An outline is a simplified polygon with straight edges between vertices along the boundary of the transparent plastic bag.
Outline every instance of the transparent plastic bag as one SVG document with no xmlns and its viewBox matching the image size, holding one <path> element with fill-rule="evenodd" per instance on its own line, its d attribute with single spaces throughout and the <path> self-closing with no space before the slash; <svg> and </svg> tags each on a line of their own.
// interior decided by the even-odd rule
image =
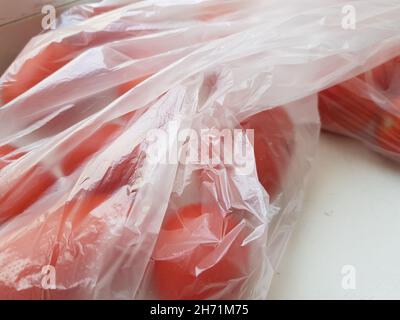
<svg viewBox="0 0 400 320">
<path fill-rule="evenodd" d="M 382 154 L 395 160 L 400 161 L 400 57 L 398 56 L 358 76 L 323 91 L 319 95 L 319 106 L 322 124 L 325 129 L 334 132 L 353 137 L 364 142 L 374 150 Z"/>
<path fill-rule="evenodd" d="M 305 184 L 314 156 L 320 128 L 316 93 L 373 67 L 400 45 L 399 22 L 400 5 L 389 1 L 351 1 L 358 9 L 358 30 L 344 30 L 341 24 L 343 1 L 218 1 L 162 0 L 136 2 L 94 15 L 80 14 L 82 7 L 76 8 L 68 21 L 68 12 L 57 29 L 37 36 L 25 48 L 1 78 L 0 88 L 3 104 L 0 109 L 0 297 L 30 299 L 93 299 L 100 298 L 123 299 L 224 299 L 265 298 L 272 278 L 301 207 Z M 206 130 L 206 140 L 223 131 L 231 134 L 236 129 L 245 134 L 239 135 L 239 141 L 246 151 L 238 163 L 226 161 L 225 154 L 216 153 L 216 162 L 189 161 L 196 152 L 214 160 L 213 151 L 229 146 L 226 139 L 216 141 L 205 151 L 190 143 Z M 166 134 L 169 139 L 153 139 Z M 93 6 L 101 10 L 102 3 Z"/>
</svg>

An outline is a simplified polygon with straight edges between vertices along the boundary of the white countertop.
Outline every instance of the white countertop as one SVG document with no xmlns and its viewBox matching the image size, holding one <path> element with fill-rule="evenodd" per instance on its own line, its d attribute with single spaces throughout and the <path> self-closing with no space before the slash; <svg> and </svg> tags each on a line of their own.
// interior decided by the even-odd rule
<svg viewBox="0 0 400 320">
<path fill-rule="evenodd" d="M 304 204 L 304 210 L 298 221 L 280 265 L 275 275 L 268 298 L 277 299 L 400 299 L 400 165 L 384 158 L 370 151 L 360 143 L 344 137 L 323 133 L 321 138 L 318 158 L 315 163 Z"/>
</svg>

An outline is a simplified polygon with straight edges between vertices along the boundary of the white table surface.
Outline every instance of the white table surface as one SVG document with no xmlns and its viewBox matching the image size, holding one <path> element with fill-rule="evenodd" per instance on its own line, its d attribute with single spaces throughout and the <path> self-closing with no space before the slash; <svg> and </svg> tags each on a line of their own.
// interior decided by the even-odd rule
<svg viewBox="0 0 400 320">
<path fill-rule="evenodd" d="M 324 133 L 321 137 L 318 157 L 309 183 L 303 211 L 296 225 L 283 258 L 274 278 L 268 298 L 275 299 L 400 299 L 400 165 L 376 155 L 361 144 L 345 137 Z M 344 275 L 346 282 L 353 274 L 355 282 L 350 282 L 350 287 L 342 285 Z M 350 272 L 341 268 L 350 265 Z"/>
</svg>

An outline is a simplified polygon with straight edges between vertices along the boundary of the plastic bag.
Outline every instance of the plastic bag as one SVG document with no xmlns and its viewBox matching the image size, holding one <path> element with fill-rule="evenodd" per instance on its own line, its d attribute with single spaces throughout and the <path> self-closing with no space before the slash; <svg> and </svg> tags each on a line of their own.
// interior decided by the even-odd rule
<svg viewBox="0 0 400 320">
<path fill-rule="evenodd" d="M 1 78 L 0 90 L 3 101 L 0 111 L 0 298 L 91 299 L 101 298 L 124 299 L 222 299 L 265 298 L 273 275 L 289 237 L 301 204 L 305 185 L 318 141 L 319 125 L 317 92 L 341 82 L 377 65 L 400 45 L 400 5 L 389 1 L 352 1 L 358 11 L 358 28 L 352 32 L 341 27 L 343 1 L 192 1 L 161 0 L 132 3 L 98 14 L 85 14 L 108 7 L 110 1 L 74 9 L 70 19 L 65 14 L 58 29 L 39 35 L 31 41 Z M 216 151 L 226 148 L 241 161 L 227 161 L 227 155 Z M 228 138 L 237 136 L 240 149 L 232 148 Z M 221 131 L 228 135 L 218 140 Z"/>
<path fill-rule="evenodd" d="M 395 160 L 400 161 L 400 58 L 398 56 L 383 64 L 354 78 L 326 90 L 319 94 L 319 106 L 322 124 L 325 129 L 330 131 L 339 133 L 356 138 L 364 142 L 374 150 L 382 154 Z"/>
</svg>

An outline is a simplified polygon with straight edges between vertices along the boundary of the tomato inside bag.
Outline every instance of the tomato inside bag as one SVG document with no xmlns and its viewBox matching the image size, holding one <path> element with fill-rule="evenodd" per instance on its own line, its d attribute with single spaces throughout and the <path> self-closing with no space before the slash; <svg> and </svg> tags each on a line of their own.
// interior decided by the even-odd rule
<svg viewBox="0 0 400 320">
<path fill-rule="evenodd" d="M 362 141 L 379 153 L 398 161 L 400 156 L 400 58 L 396 57 L 381 65 L 356 77 L 323 91 L 319 95 L 319 108 L 323 127 L 327 130 L 350 136 Z"/>
<path fill-rule="evenodd" d="M 368 2 L 358 1 L 360 25 L 351 35 L 340 25 L 342 4 L 334 0 L 321 4 L 311 1 L 206 0 L 196 1 L 105 1 L 76 7 L 64 13 L 57 28 L 43 33 L 32 39 L 0 79 L 0 287 L 0 298 L 9 299 L 265 299 L 300 210 L 308 176 L 315 156 L 320 128 L 317 92 L 329 87 L 327 97 L 338 94 L 351 105 L 369 104 L 351 132 L 368 136 L 370 128 L 376 130 L 376 142 L 389 152 L 396 153 L 397 119 L 393 117 L 375 118 L 376 103 L 369 103 L 366 94 L 357 100 L 341 94 L 345 79 L 359 79 L 348 91 L 367 81 L 360 74 L 375 67 L 376 57 L 388 57 L 399 45 L 399 7 L 389 1 L 381 9 Z M 373 70 L 378 85 L 390 94 L 392 104 L 385 110 L 393 115 L 398 100 L 392 87 L 397 76 L 387 74 L 386 69 Z"/>
</svg>

